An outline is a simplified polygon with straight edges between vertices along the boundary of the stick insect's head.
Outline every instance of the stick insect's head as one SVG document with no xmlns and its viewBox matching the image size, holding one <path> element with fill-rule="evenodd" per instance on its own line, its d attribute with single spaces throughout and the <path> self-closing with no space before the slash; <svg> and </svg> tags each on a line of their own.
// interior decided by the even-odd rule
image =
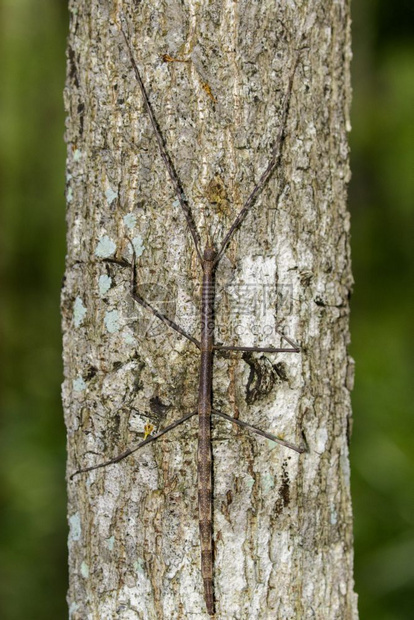
<svg viewBox="0 0 414 620">
<path fill-rule="evenodd" d="M 209 242 L 208 242 L 204 250 L 203 258 L 205 261 L 212 262 L 214 261 L 217 255 L 217 253 L 213 245 Z"/>
</svg>

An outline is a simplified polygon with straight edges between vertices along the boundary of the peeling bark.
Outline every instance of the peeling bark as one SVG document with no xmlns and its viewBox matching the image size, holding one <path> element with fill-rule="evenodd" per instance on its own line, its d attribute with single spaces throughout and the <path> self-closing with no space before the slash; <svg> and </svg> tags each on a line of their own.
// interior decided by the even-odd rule
<svg viewBox="0 0 414 620">
<path fill-rule="evenodd" d="M 217 273 L 217 341 L 229 344 L 276 344 L 275 325 L 301 343 L 301 354 L 215 356 L 214 398 L 217 408 L 296 443 L 304 436 L 310 451 L 302 456 L 215 419 L 213 431 L 214 473 L 215 589 L 217 619 L 357 619 L 352 572 L 352 527 L 348 451 L 352 362 L 347 353 L 350 290 L 349 217 L 347 210 L 350 30 L 348 0 L 300 2 L 157 0 L 151 2 L 72 0 L 66 90 L 68 160 L 67 169 L 68 257 L 62 298 L 65 375 L 63 398 L 68 436 L 68 472 L 109 459 L 142 439 L 145 422 L 161 428 L 196 408 L 199 358 L 197 348 L 132 302 L 129 236 L 137 250 L 141 294 L 194 335 L 199 338 L 200 273 L 195 250 L 159 152 L 119 28 L 123 18 L 160 128 L 205 244 L 208 232 L 221 239 L 267 164 L 277 132 L 286 84 L 300 32 L 305 46 L 295 76 L 281 164 L 228 249 Z M 119 463 L 69 481 L 70 617 L 74 620 L 207 618 L 200 570 L 196 472 L 196 424 L 195 419 Z M 164 54 L 186 62 L 165 62 Z"/>
</svg>

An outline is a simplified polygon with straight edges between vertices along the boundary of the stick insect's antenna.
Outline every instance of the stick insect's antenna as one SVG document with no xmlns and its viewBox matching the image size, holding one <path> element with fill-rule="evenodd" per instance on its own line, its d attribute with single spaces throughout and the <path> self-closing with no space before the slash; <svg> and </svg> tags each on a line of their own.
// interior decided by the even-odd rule
<svg viewBox="0 0 414 620">
<path fill-rule="evenodd" d="M 248 197 L 239 213 L 233 222 L 222 243 L 215 259 L 216 264 L 220 261 L 227 246 L 237 228 L 242 224 L 248 213 L 267 183 L 273 172 L 280 162 L 283 142 L 286 126 L 294 77 L 302 49 L 298 48 L 292 67 L 282 109 L 281 121 L 273 150 L 272 157 L 256 185 Z"/>
<path fill-rule="evenodd" d="M 153 112 L 140 74 L 127 36 L 122 25 L 121 25 L 121 31 L 125 41 L 138 84 L 140 88 L 145 107 L 150 119 L 160 151 L 163 160 L 173 185 L 177 197 L 185 215 L 188 227 L 192 236 L 197 254 L 201 263 L 203 261 L 200 249 L 200 236 L 198 232 L 186 197 L 177 174 L 166 149 L 165 142 Z"/>
</svg>

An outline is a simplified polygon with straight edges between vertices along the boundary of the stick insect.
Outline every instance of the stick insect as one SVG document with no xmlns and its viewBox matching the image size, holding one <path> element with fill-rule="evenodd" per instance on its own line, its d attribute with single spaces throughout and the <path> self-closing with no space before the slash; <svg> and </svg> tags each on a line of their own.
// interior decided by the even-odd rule
<svg viewBox="0 0 414 620">
<path fill-rule="evenodd" d="M 79 469 L 71 477 L 116 463 L 144 447 L 183 423 L 198 414 L 198 441 L 197 460 L 199 524 L 201 555 L 201 570 L 204 587 L 204 597 L 208 614 L 214 617 L 215 609 L 213 579 L 212 469 L 211 416 L 216 415 L 299 453 L 305 452 L 306 447 L 295 445 L 283 439 L 230 416 L 214 408 L 212 396 L 213 359 L 215 352 L 233 351 L 238 352 L 281 353 L 300 353 L 300 347 L 293 339 L 279 332 L 282 340 L 286 342 L 288 346 L 277 348 L 273 346 L 259 347 L 250 347 L 215 344 L 214 333 L 215 272 L 235 232 L 242 224 L 274 171 L 280 163 L 294 77 L 299 58 L 300 49 L 297 51 L 292 66 L 282 108 L 281 121 L 270 161 L 218 247 L 209 238 L 202 252 L 200 235 L 194 222 L 191 210 L 181 187 L 181 183 L 167 151 L 164 139 L 154 114 L 126 32 L 121 28 L 130 60 L 141 94 L 145 110 L 148 114 L 161 156 L 186 220 L 194 245 L 202 273 L 201 318 L 201 336 L 199 340 L 188 333 L 170 318 L 160 312 L 140 295 L 137 283 L 137 267 L 136 256 L 132 242 L 132 288 L 131 293 L 134 300 L 149 311 L 171 328 L 190 341 L 200 350 L 199 384 L 197 409 L 186 415 L 154 434 L 147 436 L 136 446 L 103 463 Z"/>
</svg>

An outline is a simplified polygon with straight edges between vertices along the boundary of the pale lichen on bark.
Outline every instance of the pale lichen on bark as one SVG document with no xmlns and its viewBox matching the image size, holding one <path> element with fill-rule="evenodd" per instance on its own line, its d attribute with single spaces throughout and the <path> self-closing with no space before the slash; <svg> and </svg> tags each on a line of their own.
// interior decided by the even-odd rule
<svg viewBox="0 0 414 620">
<path fill-rule="evenodd" d="M 352 520 L 349 483 L 348 442 L 352 361 L 347 358 L 349 295 L 352 284 L 349 253 L 349 216 L 347 207 L 350 29 L 348 1 L 274 2 L 193 0 L 109 1 L 72 0 L 66 89 L 68 161 L 68 257 L 62 300 L 65 372 L 63 395 L 68 436 L 68 472 L 110 458 L 141 439 L 146 420 L 164 426 L 195 408 L 198 376 L 198 350 L 134 304 L 130 295 L 130 268 L 105 259 L 131 260 L 130 237 L 138 254 L 140 283 L 154 283 L 160 308 L 198 337 L 199 270 L 192 241 L 158 151 L 119 28 L 123 19 L 157 119 L 205 243 L 207 231 L 221 239 L 269 160 L 278 127 L 287 79 L 301 32 L 304 46 L 295 76 L 281 164 L 228 249 L 217 275 L 219 298 L 217 317 L 221 340 L 229 344 L 269 344 L 269 334 L 262 329 L 276 322 L 302 346 L 300 355 L 216 357 L 214 395 L 219 409 L 297 442 L 305 435 L 310 451 L 302 457 L 215 420 L 213 435 L 214 463 L 215 593 L 218 619 L 357 619 L 352 573 Z M 69 483 L 70 613 L 72 620 L 206 618 L 201 582 L 196 501 L 196 425 L 191 422 L 120 463 L 79 477 Z M 253 318 L 241 304 L 249 287 L 263 282 L 276 298 Z M 187 62 L 163 62 L 164 53 Z"/>
</svg>

